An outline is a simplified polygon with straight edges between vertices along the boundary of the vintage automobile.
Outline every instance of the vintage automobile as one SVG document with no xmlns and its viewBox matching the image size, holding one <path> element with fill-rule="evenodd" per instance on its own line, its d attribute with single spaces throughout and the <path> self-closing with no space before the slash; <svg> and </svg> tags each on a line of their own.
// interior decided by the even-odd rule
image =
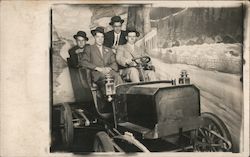
<svg viewBox="0 0 250 157">
<path fill-rule="evenodd" d="M 211 113 L 201 113 L 200 108 L 200 95 L 199 90 L 195 85 L 191 84 L 186 71 L 182 71 L 177 85 L 175 79 L 171 80 L 157 81 L 150 82 L 144 81 L 137 83 L 126 82 L 115 87 L 112 77 L 107 76 L 106 85 L 106 91 L 103 99 L 98 98 L 99 93 L 96 85 L 92 83 L 90 74 L 88 69 L 79 68 L 71 66 L 72 59 L 68 58 L 68 62 L 74 94 L 76 101 L 73 103 L 66 103 L 54 104 L 52 107 L 52 143 L 59 137 L 54 136 L 56 131 L 60 132 L 61 141 L 65 150 L 71 150 L 73 143 L 78 138 L 74 135 L 77 130 L 95 135 L 89 141 L 89 145 L 94 152 L 144 152 L 167 151 L 199 151 L 204 152 L 231 151 L 233 146 L 230 134 L 226 126 L 219 117 Z M 144 59 L 147 63 L 151 59 L 146 56 L 134 59 L 140 69 L 144 65 L 136 61 Z M 103 110 L 101 103 L 108 106 L 108 110 Z"/>
</svg>

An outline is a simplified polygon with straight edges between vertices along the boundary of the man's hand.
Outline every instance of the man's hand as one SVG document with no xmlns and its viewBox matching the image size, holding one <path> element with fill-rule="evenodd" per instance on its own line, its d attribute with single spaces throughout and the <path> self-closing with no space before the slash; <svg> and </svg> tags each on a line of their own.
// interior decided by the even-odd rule
<svg viewBox="0 0 250 157">
<path fill-rule="evenodd" d="M 113 70 L 109 67 L 102 68 L 100 67 L 96 67 L 95 70 L 100 72 L 104 74 L 107 74 L 111 72 L 109 71 Z"/>
<path fill-rule="evenodd" d="M 105 67 L 105 68 L 108 73 L 111 72 L 112 68 L 108 67 Z"/>
<path fill-rule="evenodd" d="M 117 50 L 116 49 L 112 49 L 113 53 L 116 54 L 117 52 Z"/>
</svg>

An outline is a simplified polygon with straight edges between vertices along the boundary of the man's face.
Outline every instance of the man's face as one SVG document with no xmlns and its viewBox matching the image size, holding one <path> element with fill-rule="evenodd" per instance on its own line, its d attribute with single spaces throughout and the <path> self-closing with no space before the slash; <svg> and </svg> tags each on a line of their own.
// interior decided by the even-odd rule
<svg viewBox="0 0 250 157">
<path fill-rule="evenodd" d="M 85 46 L 86 42 L 85 38 L 84 38 L 80 36 L 79 35 L 76 39 L 77 46 L 81 48 L 83 48 Z"/>
<path fill-rule="evenodd" d="M 136 41 L 137 37 L 135 32 L 129 32 L 126 38 L 127 38 L 127 42 L 130 44 L 134 44 Z"/>
<path fill-rule="evenodd" d="M 114 22 L 113 27 L 114 32 L 118 34 L 119 32 L 120 34 L 121 30 L 122 24 L 119 22 Z"/>
<path fill-rule="evenodd" d="M 95 36 L 94 35 L 95 41 L 95 43 L 100 46 L 103 45 L 104 39 L 104 34 L 102 33 L 97 32 Z"/>
</svg>

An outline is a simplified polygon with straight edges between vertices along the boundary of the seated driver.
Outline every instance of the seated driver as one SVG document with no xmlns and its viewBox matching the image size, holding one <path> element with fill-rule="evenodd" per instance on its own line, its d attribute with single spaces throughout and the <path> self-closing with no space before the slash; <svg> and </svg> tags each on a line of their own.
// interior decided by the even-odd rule
<svg viewBox="0 0 250 157">
<path fill-rule="evenodd" d="M 133 82 L 140 82 L 141 79 L 142 81 L 142 77 L 138 69 L 137 67 L 136 69 L 136 64 L 132 59 L 144 56 L 146 56 L 146 55 L 143 50 L 136 46 L 135 43 L 137 39 L 140 35 L 140 33 L 133 28 L 126 30 L 126 35 L 127 43 L 124 45 L 120 45 L 117 50 L 116 59 L 117 63 L 123 67 L 121 70 L 121 76 L 127 80 Z M 152 70 L 143 70 L 144 75 L 146 80 L 151 81 L 156 81 L 156 79 L 155 72 Z"/>
</svg>

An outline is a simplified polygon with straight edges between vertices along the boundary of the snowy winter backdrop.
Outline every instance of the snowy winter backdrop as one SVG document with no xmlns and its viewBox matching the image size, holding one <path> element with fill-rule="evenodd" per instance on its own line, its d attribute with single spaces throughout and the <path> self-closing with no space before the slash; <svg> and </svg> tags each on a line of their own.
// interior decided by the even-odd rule
<svg viewBox="0 0 250 157">
<path fill-rule="evenodd" d="M 68 51 L 74 44 L 73 36 L 77 31 L 81 30 L 85 31 L 90 39 L 88 43 L 93 44 L 93 38 L 89 31 L 97 26 L 104 26 L 107 32 L 111 28 L 108 24 L 112 16 L 119 15 L 124 19 L 123 29 L 132 26 L 136 27 L 142 34 L 137 43 L 138 46 L 146 48 L 148 54 L 152 57 L 153 63 L 156 67 L 157 75 L 159 79 L 165 79 L 178 78 L 181 70 L 186 69 L 191 79 L 191 83 L 195 84 L 201 91 L 201 108 L 202 112 L 211 112 L 219 116 L 226 124 L 229 128 L 233 139 L 235 152 L 239 151 L 240 139 L 242 128 L 243 93 L 242 86 L 242 51 L 243 23 L 242 7 L 222 8 L 157 8 L 146 5 L 129 6 L 114 5 L 110 6 L 88 5 L 55 5 L 52 9 L 52 43 L 53 53 L 52 57 L 53 67 L 53 103 L 66 102 L 70 102 L 74 101 L 74 97 L 66 61 L 69 56 Z"/>
</svg>

